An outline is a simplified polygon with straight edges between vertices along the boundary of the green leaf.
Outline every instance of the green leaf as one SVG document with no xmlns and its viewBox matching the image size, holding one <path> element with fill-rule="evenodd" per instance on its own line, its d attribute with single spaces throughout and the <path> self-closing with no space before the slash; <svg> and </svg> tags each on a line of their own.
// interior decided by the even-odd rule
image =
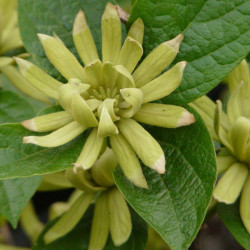
<svg viewBox="0 0 250 250">
<path fill-rule="evenodd" d="M 250 235 L 246 230 L 241 220 L 239 212 L 239 204 L 237 203 L 231 205 L 227 205 L 223 203 L 219 203 L 217 208 L 218 214 L 220 218 L 227 227 L 234 237 L 241 245 L 243 247 L 246 249 L 250 249 Z"/>
<path fill-rule="evenodd" d="M 52 226 L 58 219 L 52 220 L 54 221 L 49 222 L 39 237 L 32 250 L 52 250 L 56 249 L 65 250 L 72 249 L 87 250 L 89 241 L 91 226 L 91 221 L 92 223 L 94 205 L 92 205 L 87 211 L 82 219 L 74 229 L 63 237 L 51 243 L 52 244 L 45 245 L 43 238 L 44 235 Z M 111 237 L 109 237 L 105 250 L 141 250 L 145 249 L 147 238 L 147 225 L 135 212 L 131 210 L 132 219 L 133 227 L 131 235 L 126 243 L 119 247 L 115 247 L 112 242 Z"/>
<path fill-rule="evenodd" d="M 156 230 L 169 245 L 173 249 L 187 249 L 196 235 L 203 221 L 212 193 L 213 188 L 216 178 L 216 166 L 214 148 L 209 134 L 203 122 L 197 113 L 191 111 L 196 116 L 196 122 L 189 126 L 176 129 L 168 129 L 153 127 L 149 127 L 148 130 L 153 137 L 160 143 L 165 153 L 166 161 L 166 173 L 162 175 L 157 174 L 155 171 L 143 166 L 143 171 L 148 183 L 149 190 L 136 187 L 125 177 L 120 168 L 117 168 L 114 173 L 115 182 L 122 193 L 130 204 L 141 217 Z"/>
<path fill-rule="evenodd" d="M 73 23 L 77 13 L 80 9 L 85 12 L 86 19 L 91 30 L 98 49 L 100 54 L 101 42 L 101 17 L 107 2 L 112 2 L 114 1 L 102 0 L 70 0 L 72 1 L 65 0 L 35 0 L 37 1 L 29 0 L 19 0 L 19 23 L 22 39 L 27 50 L 34 58 L 35 62 L 39 64 L 43 68 L 51 75 L 55 77 L 60 78 L 59 74 L 49 62 L 45 55 L 40 42 L 37 37 L 37 33 L 41 33 L 51 35 L 55 32 L 70 50 L 76 55 L 77 55 L 75 47 L 73 43 L 72 34 Z"/>
<path fill-rule="evenodd" d="M 0 214 L 4 216 L 12 225 L 15 229 L 20 215 L 27 203 L 33 195 L 38 187 L 42 179 L 41 175 L 33 177 L 19 179 L 1 180 L 0 183 L 0 199 L 1 203 L 0 210 Z"/>
<path fill-rule="evenodd" d="M 145 36 L 144 45 L 145 53 L 147 54 L 160 43 L 173 38 L 180 33 L 184 33 L 184 40 L 181 45 L 180 49 L 180 53 L 176 61 L 180 61 L 184 60 L 188 62 L 181 85 L 178 89 L 163 101 L 167 103 L 183 104 L 188 103 L 206 93 L 218 84 L 224 77 L 228 75 L 235 66 L 249 53 L 250 47 L 250 2 L 247 0 L 204 0 L 194 1 L 172 0 L 137 0 L 132 9 L 129 21 L 130 24 L 139 17 L 143 19 L 145 26 Z"/>
<path fill-rule="evenodd" d="M 27 130 L 18 124 L 4 124 L 0 126 L 0 179 L 4 179 L 26 177 L 37 175 L 41 175 L 60 171 L 72 167 L 72 163 L 74 163 L 78 157 L 81 151 L 86 139 L 87 132 L 63 146 L 55 148 L 44 148 L 36 146 L 32 144 L 22 144 L 22 140 L 24 136 L 33 135 L 36 133 Z"/>
<path fill-rule="evenodd" d="M 20 122 L 24 120 L 32 118 L 34 116 L 35 112 L 30 104 L 20 97 L 14 93 L 9 91 L 5 91 L 1 89 L 0 92 L 0 123 L 5 123 Z"/>
</svg>

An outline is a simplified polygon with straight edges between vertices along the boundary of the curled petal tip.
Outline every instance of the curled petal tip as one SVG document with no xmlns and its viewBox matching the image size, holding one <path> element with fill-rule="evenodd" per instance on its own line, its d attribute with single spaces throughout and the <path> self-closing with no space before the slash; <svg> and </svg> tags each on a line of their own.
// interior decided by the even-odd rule
<svg viewBox="0 0 250 250">
<path fill-rule="evenodd" d="M 160 157 L 155 163 L 153 167 L 153 169 L 154 169 L 160 174 L 164 174 L 165 172 L 165 157 L 166 156 L 162 155 Z"/>
<path fill-rule="evenodd" d="M 177 124 L 177 127 L 186 126 L 191 124 L 195 122 L 195 119 L 194 115 L 187 111 L 184 111 Z"/>
</svg>

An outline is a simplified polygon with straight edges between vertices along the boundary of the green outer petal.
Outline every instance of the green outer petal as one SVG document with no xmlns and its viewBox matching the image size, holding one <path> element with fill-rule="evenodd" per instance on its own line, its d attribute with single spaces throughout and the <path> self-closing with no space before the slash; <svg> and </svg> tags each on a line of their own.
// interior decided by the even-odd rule
<svg viewBox="0 0 250 250">
<path fill-rule="evenodd" d="M 112 149 L 113 150 L 122 169 L 126 177 L 137 186 L 143 188 L 148 188 L 148 186 L 145 178 L 143 173 L 138 159 L 133 149 L 126 140 L 121 134 L 118 134 L 118 135 L 110 137 L 110 142 Z"/>
<path fill-rule="evenodd" d="M 161 127 L 170 128 L 174 128 L 188 125 L 194 122 L 195 120 L 193 114 L 189 113 L 185 108 L 173 105 L 160 104 L 154 103 L 147 103 L 142 105 L 140 109 L 133 117 L 134 120 L 147 124 Z"/>
<path fill-rule="evenodd" d="M 40 116 L 34 118 L 30 120 L 27 120 L 21 123 L 26 128 L 33 131 L 40 132 L 48 132 L 56 130 L 64 126 L 73 121 L 73 118 L 68 112 L 64 111 L 59 111 L 61 112 L 57 112 Z"/>
<path fill-rule="evenodd" d="M 97 128 L 94 128 L 91 132 L 87 139 L 85 143 L 82 151 L 75 164 L 75 167 L 78 168 L 82 168 L 86 170 L 87 169 L 91 168 L 94 163 L 97 159 L 101 151 L 103 145 L 105 141 L 103 137 L 99 137 L 97 134 Z"/>
<path fill-rule="evenodd" d="M 141 18 L 138 18 L 131 26 L 128 33 L 128 36 L 131 37 L 136 40 L 141 44 L 143 43 L 144 29 L 144 24 Z"/>
<path fill-rule="evenodd" d="M 88 250 L 101 250 L 104 248 L 108 238 L 109 232 L 110 217 L 109 213 L 108 198 L 108 193 L 106 192 L 102 192 L 100 196 L 98 198 L 96 202 L 94 211 L 94 215 L 91 228 L 90 241 L 89 245 Z"/>
<path fill-rule="evenodd" d="M 219 155 L 216 157 L 217 165 L 217 174 L 221 174 L 221 173 L 226 171 L 231 165 L 237 161 L 233 156 L 229 155 L 225 156 L 227 155 Z"/>
<path fill-rule="evenodd" d="M 141 58 L 143 54 L 143 50 L 141 44 L 137 41 L 134 39 L 130 37 L 127 37 L 125 41 L 121 50 L 118 62 L 118 64 L 120 64 L 127 68 L 130 73 L 134 70 L 137 64 Z"/>
<path fill-rule="evenodd" d="M 26 60 L 24 60 L 20 58 L 15 57 L 15 59 L 23 76 L 37 89 L 46 95 L 55 99 L 58 100 L 58 90 L 63 84 L 51 77 L 42 70 L 38 68 L 38 67 Z"/>
<path fill-rule="evenodd" d="M 116 188 L 113 189 L 108 192 L 108 198 L 110 217 L 110 229 L 111 237 L 115 245 L 115 246 L 119 246 L 126 242 L 131 232 L 132 228 L 131 217 L 129 209 L 125 200 L 123 196 L 120 191 Z"/>
<path fill-rule="evenodd" d="M 73 37 L 74 43 L 80 56 L 82 61 L 86 65 L 95 60 L 99 59 L 99 58 L 95 44 L 95 43 L 90 30 L 88 26 L 83 12 L 80 10 L 77 15 L 74 22 L 73 31 Z"/>
<path fill-rule="evenodd" d="M 99 157 L 91 168 L 91 171 L 92 177 L 98 185 L 102 186 L 109 187 L 114 185 L 113 175 L 113 171 L 117 165 L 117 160 L 113 150 L 108 147 L 106 147 L 106 149 L 103 154 Z"/>
<path fill-rule="evenodd" d="M 218 182 L 214 190 L 213 194 L 214 198 L 220 202 L 223 202 L 227 204 L 231 204 L 235 202 L 238 197 L 239 196 L 248 174 L 248 167 L 244 164 L 242 164 L 237 162 L 232 164 Z"/>
<path fill-rule="evenodd" d="M 63 44 L 53 37 L 46 35 L 42 34 L 38 34 L 40 40 L 47 56 L 50 61 L 64 77 L 68 80 L 72 78 L 76 78 L 80 79 L 83 83 L 88 83 L 88 81 L 85 74 L 84 68 L 83 68 L 75 57 Z"/>
<path fill-rule="evenodd" d="M 250 174 L 248 170 L 248 176 L 246 180 L 245 184 L 242 191 L 240 202 L 240 215 L 243 223 L 249 234 L 250 234 L 250 201 L 249 197 L 250 191 Z"/>
<path fill-rule="evenodd" d="M 116 64 L 118 60 L 120 52 L 121 46 L 122 34 L 121 29 L 121 25 L 119 17 L 116 10 L 115 6 L 110 3 L 108 3 L 106 7 L 105 11 L 102 17 L 101 23 L 102 31 L 102 61 L 104 62 L 108 61 L 113 63 Z"/>
<path fill-rule="evenodd" d="M 44 241 L 48 244 L 70 232 L 80 220 L 86 211 L 94 197 L 95 193 L 83 193 L 71 206 L 63 216 L 50 228 L 44 236 Z"/>
<path fill-rule="evenodd" d="M 73 116 L 75 120 L 76 121 L 81 124 L 85 126 L 86 128 L 90 127 L 94 127 L 98 126 L 98 122 L 96 118 L 86 102 L 79 94 L 74 94 L 72 97 L 72 102 L 71 107 Z"/>
<path fill-rule="evenodd" d="M 239 117 L 232 126 L 229 135 L 234 151 L 235 154 L 239 160 L 244 161 L 246 158 L 246 151 L 247 143 L 249 138 L 250 126 L 250 120 L 244 117 Z"/>
<path fill-rule="evenodd" d="M 86 130 L 86 128 L 75 121 L 72 122 L 57 130 L 47 135 L 43 136 L 28 136 L 23 138 L 23 143 L 30 143 L 38 145 L 44 147 L 55 147 L 60 146 L 67 143 L 72 140 Z"/>
<path fill-rule="evenodd" d="M 187 63 L 183 61 L 178 63 L 169 70 L 157 78 L 145 84 L 140 88 L 142 91 L 144 96 L 143 103 L 145 103 L 157 100 L 162 98 L 168 95 L 174 91 L 179 85 L 181 82 L 183 74 L 186 64 Z M 137 84 L 136 82 L 136 86 L 138 86 Z M 146 71 L 145 74 L 147 74 Z"/>
<path fill-rule="evenodd" d="M 141 87 L 153 79 L 157 76 L 172 63 L 178 52 L 179 46 L 183 38 L 183 35 L 178 35 L 177 37 L 172 40 L 162 43 L 149 54 L 138 67 L 133 74 L 134 79 L 137 87 Z"/>
<path fill-rule="evenodd" d="M 120 131 L 121 132 L 132 147 L 138 156 L 146 166 L 156 170 L 157 172 L 161 174 L 165 172 L 165 157 L 162 149 L 158 142 L 140 125 L 135 121 L 132 119 L 123 119 L 118 123 L 118 127 Z"/>
</svg>

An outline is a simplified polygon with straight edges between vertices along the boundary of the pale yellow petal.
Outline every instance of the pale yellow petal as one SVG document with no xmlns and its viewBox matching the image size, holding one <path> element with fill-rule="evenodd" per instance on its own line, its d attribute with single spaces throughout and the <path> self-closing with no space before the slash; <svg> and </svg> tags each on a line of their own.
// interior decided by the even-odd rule
<svg viewBox="0 0 250 250">
<path fill-rule="evenodd" d="M 23 143 L 29 143 L 38 145 L 44 147 L 55 147 L 60 146 L 67 143 L 72 140 L 83 132 L 86 128 L 75 121 L 72 122 L 57 130 L 47 135 L 43 136 L 28 136 L 23 138 Z"/>
<path fill-rule="evenodd" d="M 74 22 L 73 33 L 73 37 L 75 45 L 80 56 L 84 64 L 86 65 L 98 59 L 100 59 L 99 58 L 95 44 L 95 43 L 90 30 L 87 24 L 84 13 L 80 10 L 77 15 Z"/>
<path fill-rule="evenodd" d="M 157 100 L 162 98 L 168 95 L 174 91 L 179 85 L 181 82 L 183 74 L 186 64 L 187 63 L 183 61 L 178 63 L 173 67 L 165 73 L 144 85 L 140 88 L 143 93 L 144 98 L 143 99 L 143 103 L 145 103 Z M 137 87 L 137 82 L 136 85 Z"/>
<path fill-rule="evenodd" d="M 110 137 L 110 143 L 120 165 L 126 177 L 135 185 L 142 188 L 148 188 L 148 186 L 145 178 L 143 173 L 138 159 L 133 149 L 126 140 L 121 134 L 119 134 L 114 136 Z"/>
<path fill-rule="evenodd" d="M 157 76 L 172 63 L 178 52 L 180 44 L 183 38 L 183 37 L 182 33 L 172 40 L 163 43 L 153 50 L 143 61 L 135 71 L 133 74 L 134 79 L 137 87 L 141 87 L 150 81 Z"/>
<path fill-rule="evenodd" d="M 131 26 L 129 30 L 128 35 L 129 36 L 136 40 L 141 44 L 143 43 L 144 29 L 144 24 L 141 18 L 138 18 Z"/>
<path fill-rule="evenodd" d="M 116 64 L 118 60 L 120 52 L 121 46 L 121 25 L 119 17 L 116 10 L 115 6 L 110 3 L 108 3 L 105 10 L 104 14 L 103 14 L 101 23 L 102 29 L 102 61 L 104 62 L 108 61 L 113 63 Z"/>
<path fill-rule="evenodd" d="M 145 165 L 157 171 L 158 173 L 163 174 L 165 171 L 165 158 L 164 153 L 161 147 L 157 141 L 140 125 L 132 119 L 122 119 L 118 124 L 118 128 L 132 147 L 138 156 L 142 161 Z"/>
<path fill-rule="evenodd" d="M 80 79 L 83 83 L 88 83 L 88 81 L 85 74 L 84 68 L 83 68 L 75 57 L 63 44 L 53 37 L 46 35 L 42 34 L 38 34 L 40 40 L 47 56 L 50 61 L 57 69 L 66 79 L 76 78 Z"/>
</svg>

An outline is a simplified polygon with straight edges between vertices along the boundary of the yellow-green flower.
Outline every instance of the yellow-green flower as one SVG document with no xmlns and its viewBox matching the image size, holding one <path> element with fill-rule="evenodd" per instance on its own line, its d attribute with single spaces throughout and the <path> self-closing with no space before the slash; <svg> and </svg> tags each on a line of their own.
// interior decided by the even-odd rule
<svg viewBox="0 0 250 250">
<path fill-rule="evenodd" d="M 65 178 L 66 182 L 69 180 L 77 190 L 73 194 L 67 203 L 56 203 L 51 207 L 50 212 L 52 218 L 56 217 L 64 213 L 60 219 L 50 228 L 44 236 L 44 241 L 48 244 L 70 232 L 82 218 L 90 204 L 95 201 L 94 215 L 92 222 L 89 246 L 88 247 L 89 250 L 99 250 L 103 249 L 110 233 L 113 241 L 116 246 L 119 246 L 126 242 L 132 230 L 131 216 L 126 202 L 123 196 L 115 186 L 112 173 L 117 164 L 116 157 L 113 152 L 108 146 L 104 151 L 104 152 L 94 164 L 91 169 L 87 170 L 77 169 L 75 174 L 72 168 L 67 170 Z"/>
<path fill-rule="evenodd" d="M 142 43 L 144 28 L 142 20 L 138 19 L 131 27 L 123 46 L 122 41 L 121 23 L 114 5 L 108 3 L 102 18 L 102 62 L 100 59 L 92 35 L 81 10 L 76 17 L 73 29 L 73 37 L 76 48 L 85 66 L 84 68 L 65 46 L 60 39 L 42 34 L 38 35 L 49 60 L 68 81 L 65 85 L 51 77 L 30 62 L 17 58 L 16 60 L 24 77 L 35 87 L 49 97 L 54 99 L 63 107 L 64 111 L 38 117 L 21 123 L 28 129 L 39 132 L 46 132 L 55 131 L 45 136 L 32 136 L 24 137 L 24 143 L 31 143 L 45 147 L 55 147 L 65 144 L 89 128 L 92 130 L 79 157 L 75 163 L 73 168 L 86 170 L 92 167 L 108 137 L 110 138 L 110 144 L 126 176 L 137 186 L 146 188 L 147 184 L 142 172 L 138 158 L 147 166 L 162 174 L 165 170 L 165 158 L 163 150 L 159 144 L 138 122 L 162 127 L 173 128 L 188 125 L 194 122 L 194 117 L 185 109 L 178 106 L 150 103 L 168 95 L 178 87 L 181 81 L 186 62 L 180 62 L 164 73 L 160 75 L 171 63 L 177 55 L 180 44 L 183 38 L 182 33 L 172 40 L 162 43 L 147 56 L 138 67 L 137 64 L 143 55 Z"/>
<path fill-rule="evenodd" d="M 14 61 L 12 57 L 6 55 L 6 53 L 10 51 L 18 48 L 23 46 L 23 44 L 19 32 L 17 14 L 16 5 L 17 7 L 17 0 L 0 0 L 0 28 L 1 26 L 0 33 L 0 70 L 9 80 L 13 85 L 25 94 L 34 98 L 40 101 L 50 104 L 49 98 L 34 87 L 23 77 L 13 65 Z M 18 56 L 27 56 L 25 53 Z"/>
<path fill-rule="evenodd" d="M 250 79 L 248 65 L 244 59 L 228 76 L 228 83 L 231 94 L 227 104 L 227 114 L 222 109 L 221 101 L 217 101 L 217 106 L 206 96 L 201 97 L 191 104 L 202 116 L 206 123 L 213 139 L 219 142 L 223 146 L 220 152 L 217 156 L 217 162 L 218 174 L 224 173 L 215 187 L 213 195 L 216 200 L 229 204 L 234 203 L 241 193 L 240 204 L 240 213 L 243 223 L 250 234 L 250 148 Z"/>
</svg>

